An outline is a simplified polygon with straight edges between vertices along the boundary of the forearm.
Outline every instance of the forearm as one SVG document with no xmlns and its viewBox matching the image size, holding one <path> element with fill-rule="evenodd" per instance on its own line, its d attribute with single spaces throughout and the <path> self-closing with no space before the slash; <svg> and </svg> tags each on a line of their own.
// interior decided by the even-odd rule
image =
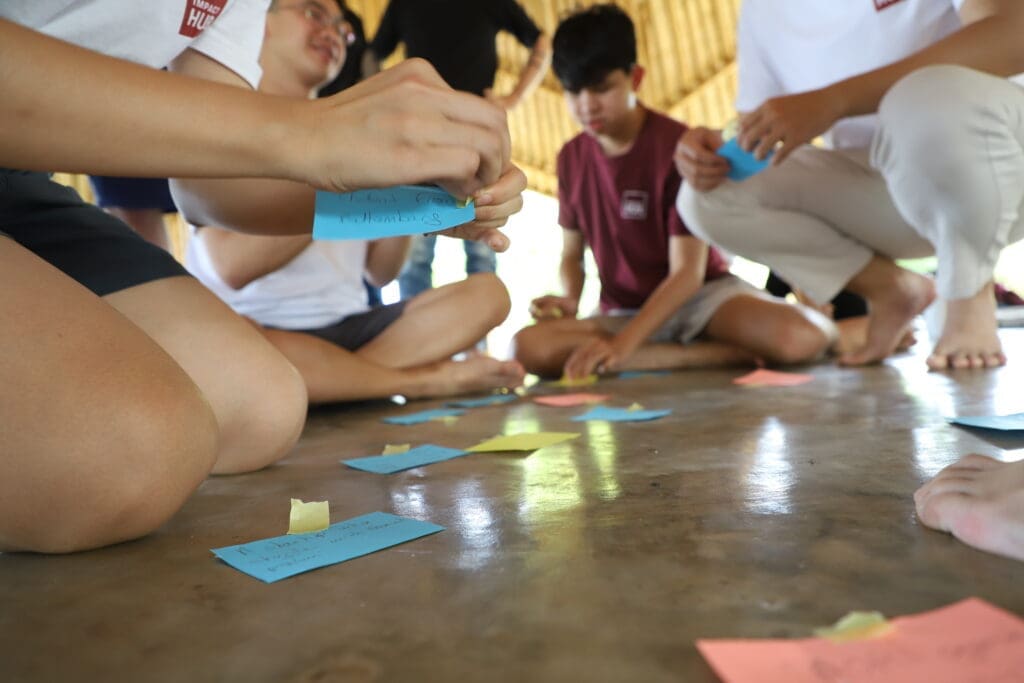
<svg viewBox="0 0 1024 683">
<path fill-rule="evenodd" d="M 967 25 L 963 29 L 904 59 L 882 68 L 838 82 L 826 89 L 841 105 L 844 117 L 874 113 L 887 91 L 903 77 L 918 69 L 935 64 L 954 64 L 1005 77 L 1024 72 L 1024 50 L 1020 46 L 1021 35 L 1024 31 L 1024 5 L 982 18 Z"/>
<path fill-rule="evenodd" d="M 110 175 L 147 176 L 233 177 L 246 176 L 287 177 L 294 168 L 285 155 L 288 132 L 280 122 L 292 119 L 295 103 L 220 84 L 199 81 L 129 63 L 58 41 L 10 22 L 0 20 L 0 118 L 5 124 L 0 130 L 0 164 L 27 170 L 56 170 Z M 101 96 L 116 83 L 116 97 Z"/>
<path fill-rule="evenodd" d="M 551 62 L 551 49 L 550 38 L 545 34 L 540 34 L 531 51 L 528 61 L 521 71 L 517 83 L 510 95 L 517 103 L 529 96 L 541 83 Z"/>
<path fill-rule="evenodd" d="M 217 273 L 226 284 L 235 289 L 240 289 L 253 281 L 278 270 L 286 265 L 306 249 L 312 241 L 308 235 L 280 237 L 273 237 L 245 235 L 219 228 L 209 227 L 200 230 L 194 238 L 202 240 L 210 259 Z"/>
<path fill-rule="evenodd" d="M 560 264 L 560 278 L 563 290 L 564 296 L 573 300 L 579 302 L 582 295 L 585 279 L 585 274 L 582 261 L 578 260 L 563 258 Z"/>
<path fill-rule="evenodd" d="M 411 242 L 410 237 L 397 237 L 378 240 L 370 243 L 368 250 L 366 269 L 365 273 L 370 283 L 377 287 L 383 287 L 395 279 L 399 274 L 406 260 Z"/>
<path fill-rule="evenodd" d="M 308 234 L 312 230 L 315 208 L 315 190 L 309 186 L 291 181 L 256 178 L 232 179 L 171 179 L 171 189 L 176 204 L 187 221 L 195 225 L 214 225 L 232 230 L 260 235 L 285 235 Z"/>
<path fill-rule="evenodd" d="M 669 276 L 660 284 L 648 298 L 640 310 L 615 337 L 614 344 L 623 355 L 629 355 L 639 347 L 686 303 L 702 285 L 700 273 L 683 271 Z"/>
</svg>

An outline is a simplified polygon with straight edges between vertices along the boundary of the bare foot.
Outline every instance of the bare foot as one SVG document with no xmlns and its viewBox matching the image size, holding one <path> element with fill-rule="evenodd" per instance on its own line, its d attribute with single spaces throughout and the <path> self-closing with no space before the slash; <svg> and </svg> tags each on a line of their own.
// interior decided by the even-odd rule
<svg viewBox="0 0 1024 683">
<path fill-rule="evenodd" d="M 934 285 L 931 279 L 896 266 L 892 261 L 875 256 L 865 268 L 850 281 L 849 288 L 867 299 L 869 310 L 868 323 L 865 342 L 857 350 L 843 354 L 838 361 L 844 365 L 863 365 L 882 361 L 896 350 L 904 338 L 911 321 L 935 299 Z"/>
<path fill-rule="evenodd" d="M 990 368 L 1004 366 L 1006 362 L 998 336 L 993 285 L 991 281 L 972 298 L 951 300 L 947 304 L 943 332 L 927 362 L 928 367 L 933 370 Z"/>
<path fill-rule="evenodd" d="M 839 332 L 838 338 L 832 350 L 834 354 L 841 356 L 851 354 L 862 348 L 866 343 L 870 320 L 868 316 L 858 316 L 840 320 L 835 322 Z M 913 327 L 907 327 L 896 345 L 895 352 L 900 352 L 908 350 L 918 342 Z"/>
<path fill-rule="evenodd" d="M 423 392 L 416 398 L 451 396 L 475 392 L 506 388 L 514 388 L 521 385 L 525 376 L 525 371 L 518 361 L 500 361 L 492 357 L 480 355 L 461 361 L 444 361 L 430 367 Z"/>
<path fill-rule="evenodd" d="M 951 533 L 960 540 L 976 548 L 1024 561 L 1024 461 L 1005 463 L 986 456 L 971 454 L 943 470 L 914 494 L 918 517 L 926 526 Z"/>
</svg>

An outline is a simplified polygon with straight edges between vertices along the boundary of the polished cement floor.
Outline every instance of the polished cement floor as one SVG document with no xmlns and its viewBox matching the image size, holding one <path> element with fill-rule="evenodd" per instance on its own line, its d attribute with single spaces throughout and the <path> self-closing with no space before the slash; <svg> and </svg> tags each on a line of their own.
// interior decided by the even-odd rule
<svg viewBox="0 0 1024 683">
<path fill-rule="evenodd" d="M 950 427 L 946 415 L 1024 412 L 1024 330 L 1006 331 L 1011 364 L 998 372 L 927 374 L 921 356 L 904 356 L 872 369 L 854 370 L 825 365 L 810 368 L 814 382 L 792 388 L 743 388 L 730 384 L 737 371 L 687 372 L 664 377 L 602 381 L 594 390 L 612 394 L 612 405 L 674 409 L 673 415 L 654 423 L 569 423 L 579 409 L 543 407 L 528 401 L 471 411 L 454 423 L 407 427 L 381 424 L 381 417 L 440 405 L 437 401 L 402 407 L 386 403 L 316 410 L 291 458 L 257 474 L 209 480 L 166 527 L 145 540 L 72 557 L 0 556 L 0 681 L 285 681 L 688 681 L 716 681 L 693 645 L 697 637 L 798 637 L 855 609 L 878 609 L 891 616 L 922 611 L 976 595 L 1024 616 L 1024 564 L 974 551 L 917 523 L 910 494 L 943 466 L 972 450 L 1014 460 L 1024 455 L 1024 440 Z M 378 510 L 436 522 L 448 530 L 380 553 L 266 585 L 217 561 L 209 549 L 283 534 L 291 497 L 330 501 L 333 522 Z M 385 443 L 428 442 L 463 448 L 498 433 L 519 430 L 582 431 L 581 439 L 524 455 L 477 454 L 387 477 L 341 468 L 338 459 L 377 453 Z"/>
</svg>

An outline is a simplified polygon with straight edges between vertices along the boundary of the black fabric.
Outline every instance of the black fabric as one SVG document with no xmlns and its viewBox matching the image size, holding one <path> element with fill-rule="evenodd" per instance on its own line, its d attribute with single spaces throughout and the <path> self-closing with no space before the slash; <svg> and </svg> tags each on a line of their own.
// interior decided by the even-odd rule
<svg viewBox="0 0 1024 683">
<path fill-rule="evenodd" d="M 318 337 L 350 351 L 355 351 L 373 340 L 402 315 L 407 302 L 401 301 L 393 304 L 375 307 L 365 313 L 349 316 L 334 324 L 323 328 L 299 330 L 290 330 L 308 334 Z"/>
<path fill-rule="evenodd" d="M 348 88 L 360 81 L 362 72 L 361 65 L 364 53 L 367 48 L 367 42 L 363 23 L 359 15 L 346 8 L 343 12 L 344 18 L 352 27 L 355 38 L 354 42 L 346 47 L 346 57 L 343 67 L 335 79 L 320 89 L 318 93 L 319 98 L 329 96 Z"/>
<path fill-rule="evenodd" d="M 103 208 L 110 207 L 128 209 L 158 209 L 165 213 L 173 213 L 177 210 L 170 193 L 168 180 L 164 178 L 130 178 L 107 176 L 90 176 L 90 182 L 96 197 L 96 204 Z"/>
<path fill-rule="evenodd" d="M 0 228 L 18 243 L 100 296 L 155 280 L 188 274 L 186 270 L 166 251 L 146 241 L 125 224 L 93 205 L 86 203 L 72 188 L 55 183 L 44 173 L 0 169 Z"/>
<path fill-rule="evenodd" d="M 832 301 L 833 309 L 833 319 L 839 320 L 867 315 L 868 311 L 866 302 L 860 296 L 843 289 Z M 793 290 L 788 283 L 777 276 L 774 272 L 770 272 L 764 289 L 773 295 L 783 298 Z"/>
<path fill-rule="evenodd" d="M 382 19 L 380 27 L 371 44 L 371 48 L 377 57 L 383 60 L 395 50 L 399 43 L 405 43 L 406 58 L 419 57 L 430 62 L 449 85 L 456 89 L 482 95 L 484 90 L 492 87 L 498 64 L 495 39 L 499 31 L 511 32 L 525 47 L 532 48 L 540 34 L 539 29 L 515 0 L 391 0 Z"/>
</svg>

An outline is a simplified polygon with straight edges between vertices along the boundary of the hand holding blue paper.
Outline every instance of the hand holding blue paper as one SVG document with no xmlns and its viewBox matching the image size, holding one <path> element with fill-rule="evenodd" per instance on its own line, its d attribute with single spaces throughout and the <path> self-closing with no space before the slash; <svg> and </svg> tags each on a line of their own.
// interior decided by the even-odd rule
<svg viewBox="0 0 1024 683">
<path fill-rule="evenodd" d="M 739 144 L 738 138 L 732 138 L 719 148 L 716 153 L 730 161 L 730 170 L 727 177 L 735 181 L 743 181 L 767 168 L 774 153 L 770 153 L 762 160 L 757 160 L 753 154 L 742 149 Z"/>
<path fill-rule="evenodd" d="M 372 239 L 429 233 L 444 230 L 473 221 L 475 217 L 475 207 L 472 201 L 464 206 L 443 189 L 427 186 L 399 186 L 391 188 L 363 190 L 341 194 L 317 191 L 313 235 L 314 240 L 337 240 Z"/>
</svg>

